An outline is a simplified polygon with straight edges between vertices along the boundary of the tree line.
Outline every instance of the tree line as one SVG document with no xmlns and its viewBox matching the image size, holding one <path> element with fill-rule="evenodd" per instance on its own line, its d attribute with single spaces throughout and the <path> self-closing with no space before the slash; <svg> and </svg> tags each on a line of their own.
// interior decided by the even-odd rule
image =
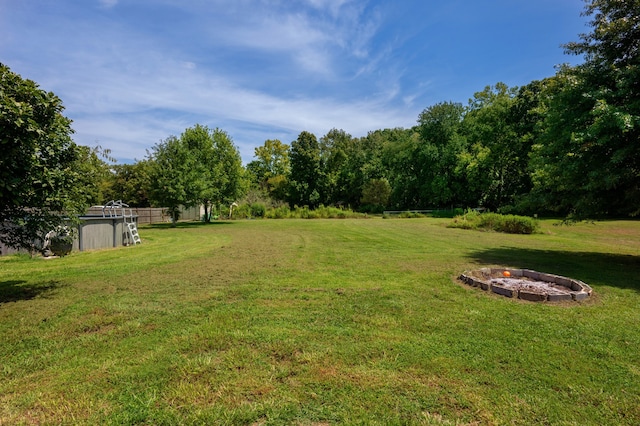
<svg viewBox="0 0 640 426">
<path fill-rule="evenodd" d="M 567 54 L 583 55 L 584 62 L 576 66 L 561 65 L 553 76 L 517 88 L 498 83 L 474 94 L 467 104 L 443 101 L 422 110 L 414 127 L 374 130 L 360 138 L 334 128 L 319 138 L 304 130 L 289 144 L 270 139 L 255 149 L 254 159 L 243 167 L 237 147 L 226 131 L 197 124 L 152 146 L 146 158 L 131 164 L 113 164 L 106 150 L 76 146 L 71 138 L 70 120 L 64 117 L 61 100 L 0 64 L 2 139 L 0 166 L 1 203 L 0 221 L 19 221 L 33 235 L 56 224 L 51 212 L 77 212 L 88 204 L 100 204 L 109 199 L 121 199 L 133 206 L 167 206 L 175 216 L 178 206 L 205 205 L 205 221 L 219 205 L 244 199 L 301 206 L 342 206 L 363 211 L 422 209 L 449 207 L 483 207 L 493 211 L 526 214 L 551 214 L 574 218 L 627 217 L 640 214 L 640 1 L 586 0 L 583 14 L 591 17 L 591 32 L 579 35 L 579 41 L 563 45 Z M 3 229 L 4 241 L 18 241 L 22 230 Z"/>
<path fill-rule="evenodd" d="M 376 130 L 363 137 L 353 137 L 342 130 L 334 129 L 319 138 L 304 130 L 290 145 L 271 139 L 255 149 L 255 157 L 244 169 L 244 191 L 258 191 L 273 201 L 302 206 L 337 205 L 365 211 L 441 208 L 446 207 L 484 207 L 490 210 L 526 214 L 553 214 L 575 218 L 626 217 L 640 214 L 640 104 L 639 87 L 640 1 L 593 0 L 586 3 L 584 14 L 592 16 L 591 33 L 580 35 L 580 41 L 564 45 L 567 54 L 584 55 L 584 63 L 574 67 L 560 66 L 554 76 L 519 87 L 511 87 L 498 83 L 474 94 L 467 104 L 443 102 L 427 107 L 420 113 L 415 127 Z"/>
</svg>

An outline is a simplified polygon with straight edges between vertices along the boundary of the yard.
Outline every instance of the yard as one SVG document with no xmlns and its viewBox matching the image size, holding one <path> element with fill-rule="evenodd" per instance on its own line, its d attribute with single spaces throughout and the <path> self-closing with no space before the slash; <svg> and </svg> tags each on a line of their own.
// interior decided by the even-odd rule
<svg viewBox="0 0 640 426">
<path fill-rule="evenodd" d="M 542 233 L 524 236 L 446 228 L 447 219 L 368 219 L 352 220 L 254 220 L 141 227 L 142 246 L 78 253 L 55 260 L 8 255 L 0 260 L 0 424 L 178 424 L 319 425 L 338 424 L 515 425 L 543 424 L 564 425 L 640 424 L 640 221 L 609 221 L 556 227 L 557 221 L 543 220 Z M 455 278 L 463 271 L 490 265 L 533 269 L 580 279 L 593 287 L 594 295 L 588 301 L 557 304 L 527 302 L 506 298 L 458 283 Z"/>
</svg>

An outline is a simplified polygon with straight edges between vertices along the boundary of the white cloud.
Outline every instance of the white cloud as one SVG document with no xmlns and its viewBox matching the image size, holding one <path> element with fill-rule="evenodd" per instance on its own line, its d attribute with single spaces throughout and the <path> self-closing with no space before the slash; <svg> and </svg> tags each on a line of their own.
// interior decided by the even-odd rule
<svg viewBox="0 0 640 426">
<path fill-rule="evenodd" d="M 29 76 L 62 99 L 76 131 L 74 138 L 79 144 L 110 148 L 117 159 L 141 159 L 152 145 L 197 123 L 224 129 L 233 137 L 246 161 L 250 160 L 254 149 L 267 139 L 278 138 L 289 144 L 304 129 L 320 137 L 333 127 L 341 128 L 357 137 L 379 128 L 413 125 L 417 114 L 402 103 L 399 83 L 389 70 L 370 79 L 384 63 L 384 54 L 370 55 L 370 43 L 379 26 L 378 17 L 364 15 L 362 4 L 343 0 L 309 0 L 312 7 L 323 12 L 318 16 L 309 8 L 282 8 L 285 2 L 267 8 L 261 1 L 216 2 L 181 2 L 170 4 L 173 0 L 165 0 L 162 5 L 180 8 L 186 27 L 174 30 L 176 35 L 189 34 L 186 38 L 162 37 L 139 26 L 140 22 L 117 14 L 117 8 L 97 28 L 90 19 L 79 25 L 65 15 L 51 20 L 51 24 L 64 29 L 53 34 L 47 56 L 22 56 L 36 72 Z M 43 39 L 36 33 L 25 51 L 32 53 Z M 116 7 L 117 0 L 101 0 L 103 7 Z M 354 65 L 365 67 L 359 75 L 353 69 Z M 365 74 L 367 87 L 359 88 Z"/>
<path fill-rule="evenodd" d="M 275 136 L 266 135 L 260 140 L 244 140 L 234 134 L 242 134 L 242 128 L 250 124 L 294 139 L 301 130 L 313 131 L 319 137 L 334 127 L 341 128 L 356 136 L 381 127 L 411 126 L 415 118 L 416 112 L 394 110 L 388 107 L 388 98 L 355 99 L 350 102 L 327 96 L 287 98 L 261 90 L 254 90 L 240 87 L 228 78 L 195 68 L 185 68 L 182 62 L 162 58 L 163 73 L 142 79 L 114 75 L 112 69 L 96 74 L 93 81 L 87 83 L 82 91 L 73 82 L 77 76 L 69 75 L 64 95 L 70 101 L 69 116 L 74 120 L 75 138 L 77 142 L 86 145 L 100 144 L 105 147 L 110 147 L 117 158 L 143 158 L 147 148 L 170 135 L 178 135 L 186 128 L 198 123 L 227 130 L 241 148 L 244 157 L 252 155 L 254 147 Z"/>
<path fill-rule="evenodd" d="M 306 16 L 301 14 L 262 17 L 245 25 L 235 26 L 224 29 L 226 41 L 230 43 L 253 48 L 271 50 L 297 50 L 313 45 L 320 45 L 330 40 L 329 36 L 313 26 Z"/>
<path fill-rule="evenodd" d="M 99 0 L 100 5 L 105 8 L 111 8 L 115 6 L 118 2 L 120 0 Z"/>
<path fill-rule="evenodd" d="M 331 15 L 335 17 L 339 16 L 342 9 L 344 5 L 350 2 L 350 0 L 306 0 L 309 4 L 317 9 L 324 10 L 328 10 L 331 14 Z"/>
<path fill-rule="evenodd" d="M 345 60 L 361 60 L 367 57 L 371 49 L 370 43 L 380 26 L 381 16 L 375 9 L 366 12 L 366 2 L 356 2 L 348 0 L 306 0 L 302 2 L 292 2 L 245 0 L 235 2 L 217 1 L 215 5 L 189 2 L 171 4 L 187 13 L 199 16 L 195 24 L 203 34 L 207 34 L 207 41 L 212 48 L 242 48 L 246 52 L 254 51 L 258 55 L 285 55 L 296 64 L 300 65 L 302 70 L 312 74 L 316 73 L 331 78 L 336 74 L 328 71 L 338 69 Z"/>
</svg>

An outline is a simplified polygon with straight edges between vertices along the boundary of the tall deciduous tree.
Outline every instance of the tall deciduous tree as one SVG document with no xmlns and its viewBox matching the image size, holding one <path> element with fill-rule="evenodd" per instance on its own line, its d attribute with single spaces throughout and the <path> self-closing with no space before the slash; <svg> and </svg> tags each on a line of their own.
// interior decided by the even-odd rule
<svg viewBox="0 0 640 426">
<path fill-rule="evenodd" d="M 78 147 L 72 140 L 71 120 L 62 115 L 64 108 L 60 99 L 52 93 L 41 90 L 35 82 L 24 79 L 4 65 L 0 64 L 0 140 L 0 241 L 9 246 L 17 248 L 35 249 L 35 243 L 49 231 L 64 223 L 63 214 L 70 216 L 84 212 L 86 199 L 83 188 L 78 185 L 79 176 L 75 169 L 81 153 Z"/>
<path fill-rule="evenodd" d="M 464 124 L 469 146 L 467 154 L 463 156 L 462 161 L 469 187 L 476 194 L 478 203 L 493 210 L 497 209 L 507 204 L 513 204 L 520 186 L 520 180 L 527 175 L 528 150 L 521 147 L 521 139 L 517 131 L 512 114 L 517 88 L 509 88 L 503 83 L 498 83 L 493 87 L 487 86 L 484 91 L 476 93 L 470 102 L 469 110 L 465 116 Z"/>
<path fill-rule="evenodd" d="M 319 204 L 321 197 L 320 192 L 320 183 L 322 179 L 320 157 L 320 147 L 315 135 L 306 131 L 302 131 L 299 135 L 297 139 L 291 143 L 290 156 L 290 204 L 305 205 L 313 208 Z"/>
<path fill-rule="evenodd" d="M 461 124 L 464 116 L 465 110 L 461 103 L 444 102 L 432 106 L 426 109 L 418 117 L 418 129 L 420 136 L 420 142 L 417 146 L 414 157 L 416 163 L 414 168 L 419 180 L 419 192 L 420 196 L 419 205 L 426 207 L 437 207 L 446 206 L 459 201 L 460 178 L 456 174 L 456 167 L 458 156 L 465 148 L 467 142 L 461 133 Z"/>
<path fill-rule="evenodd" d="M 266 140 L 262 146 L 255 148 L 254 153 L 256 159 L 250 162 L 247 166 L 247 170 L 253 175 L 254 183 L 261 189 L 270 196 L 280 200 L 284 200 L 286 196 L 286 183 L 290 168 L 289 151 L 289 145 L 283 143 L 279 140 Z"/>
<path fill-rule="evenodd" d="M 421 142 L 419 133 L 416 128 L 412 129 L 396 129 L 383 131 L 382 134 L 385 140 L 382 156 L 382 162 L 388 178 L 392 191 L 389 204 L 394 208 L 399 209 L 414 209 L 420 207 L 420 202 L 419 187 L 420 183 L 417 172 L 418 169 L 416 164 L 414 155 Z"/>
<path fill-rule="evenodd" d="M 585 0 L 585 7 L 582 16 L 593 16 L 590 26 L 594 29 L 591 33 L 579 34 L 580 41 L 567 43 L 565 48 L 569 54 L 585 54 L 586 64 L 590 66 L 598 65 L 607 68 L 614 67 L 619 69 L 630 66 L 634 68 L 638 66 L 638 56 L 640 52 L 640 0 Z M 628 69 L 630 73 L 638 69 Z M 636 89 L 639 83 L 635 78 Z"/>
<path fill-rule="evenodd" d="M 349 159 L 349 154 L 352 147 L 352 136 L 341 129 L 340 130 L 333 128 L 327 134 L 320 139 L 320 159 L 323 179 L 321 183 L 323 198 L 322 202 L 326 204 L 341 204 L 348 200 L 348 192 L 345 186 L 345 180 L 341 179 L 344 175 L 343 171 Z"/>
<path fill-rule="evenodd" d="M 372 179 L 363 186 L 361 201 L 363 205 L 371 206 L 373 212 L 381 210 L 388 205 L 391 193 L 391 187 L 387 179 L 383 178 L 381 179 Z"/>
<path fill-rule="evenodd" d="M 212 205 L 233 201 L 242 194 L 244 187 L 244 170 L 241 163 L 241 157 L 230 136 L 224 131 L 217 128 L 213 130 L 199 124 L 185 130 L 179 138 L 173 136 L 154 146 L 150 158 L 151 164 L 151 198 L 157 206 L 168 207 L 172 213 L 173 223 L 177 220 L 180 206 L 191 207 L 197 205 L 203 205 L 205 209 L 205 220 L 210 221 L 210 210 Z"/>
<path fill-rule="evenodd" d="M 110 156 L 110 151 L 99 146 L 91 148 L 84 146 L 79 146 L 79 157 L 74 170 L 78 173 L 79 179 L 79 185 L 84 188 L 82 196 L 86 205 L 96 205 L 103 204 L 110 199 L 106 199 L 113 177 L 111 169 L 116 160 Z"/>
<path fill-rule="evenodd" d="M 289 171 L 290 164 L 289 155 L 289 145 L 283 143 L 277 139 L 272 140 L 266 140 L 262 146 L 255 148 L 255 155 L 261 166 L 263 176 L 267 179 L 274 176 L 281 175 L 286 175 Z"/>
<path fill-rule="evenodd" d="M 240 154 L 231 137 L 226 131 L 216 128 L 211 133 L 213 144 L 212 160 L 207 166 L 216 173 L 211 174 L 207 181 L 207 185 L 211 191 L 211 195 L 210 200 L 215 203 L 232 203 L 245 193 L 248 184 L 245 177 L 245 173 Z"/>
<path fill-rule="evenodd" d="M 117 164 L 112 166 L 112 173 L 110 177 L 108 186 L 105 190 L 105 196 L 107 200 L 121 200 L 130 206 L 135 207 L 150 207 L 149 193 L 149 189 L 151 185 L 150 174 L 151 160 L 140 160 L 133 164 Z"/>
<path fill-rule="evenodd" d="M 197 196 L 197 203 L 204 207 L 204 217 L 206 222 L 210 221 L 210 211 L 213 203 L 217 202 L 220 197 L 220 184 L 218 181 L 225 174 L 224 165 L 218 159 L 214 143 L 213 132 L 208 127 L 197 124 L 194 127 L 188 128 L 183 132 L 180 138 L 180 142 L 185 145 L 189 155 L 193 161 L 193 167 L 198 171 L 199 189 Z"/>
<path fill-rule="evenodd" d="M 175 226 L 179 217 L 181 206 L 191 207 L 197 204 L 204 189 L 204 184 L 202 178 L 203 169 L 186 145 L 178 137 L 171 136 L 152 147 L 149 158 L 151 164 L 150 171 L 150 198 L 156 207 L 167 207 L 172 219 L 172 225 Z"/>
<path fill-rule="evenodd" d="M 610 215 L 640 215 L 640 97 L 640 0 L 592 0 L 587 2 L 583 15 L 592 16 L 590 33 L 580 35 L 580 41 L 566 44 L 567 53 L 584 55 L 586 62 L 573 68 L 565 67 L 560 69 L 553 84 L 546 91 L 546 111 L 540 145 L 536 146 L 534 160 L 536 167 L 534 192 L 543 205 L 554 206 L 557 210 L 580 218 Z"/>
</svg>

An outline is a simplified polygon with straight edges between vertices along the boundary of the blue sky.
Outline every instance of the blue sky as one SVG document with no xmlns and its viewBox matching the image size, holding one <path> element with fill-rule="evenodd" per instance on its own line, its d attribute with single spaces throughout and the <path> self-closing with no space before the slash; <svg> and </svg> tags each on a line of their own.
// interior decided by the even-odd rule
<svg viewBox="0 0 640 426">
<path fill-rule="evenodd" d="M 554 74 L 554 65 L 580 62 L 580 58 L 565 55 L 560 45 L 578 39 L 578 34 L 588 32 L 587 18 L 581 16 L 583 0 L 115 0 L 0 0 L 0 62 L 62 98 L 66 116 L 73 120 L 74 139 L 78 144 L 108 148 L 121 164 L 144 158 L 150 146 L 197 123 L 226 130 L 238 147 L 245 163 L 253 159 L 254 148 L 273 138 L 289 144 L 303 129 L 321 137 L 333 128 L 343 129 L 357 138 L 377 129 L 414 126 L 420 111 L 441 101 L 467 102 L 475 93 L 498 82 L 517 87 Z"/>
</svg>

